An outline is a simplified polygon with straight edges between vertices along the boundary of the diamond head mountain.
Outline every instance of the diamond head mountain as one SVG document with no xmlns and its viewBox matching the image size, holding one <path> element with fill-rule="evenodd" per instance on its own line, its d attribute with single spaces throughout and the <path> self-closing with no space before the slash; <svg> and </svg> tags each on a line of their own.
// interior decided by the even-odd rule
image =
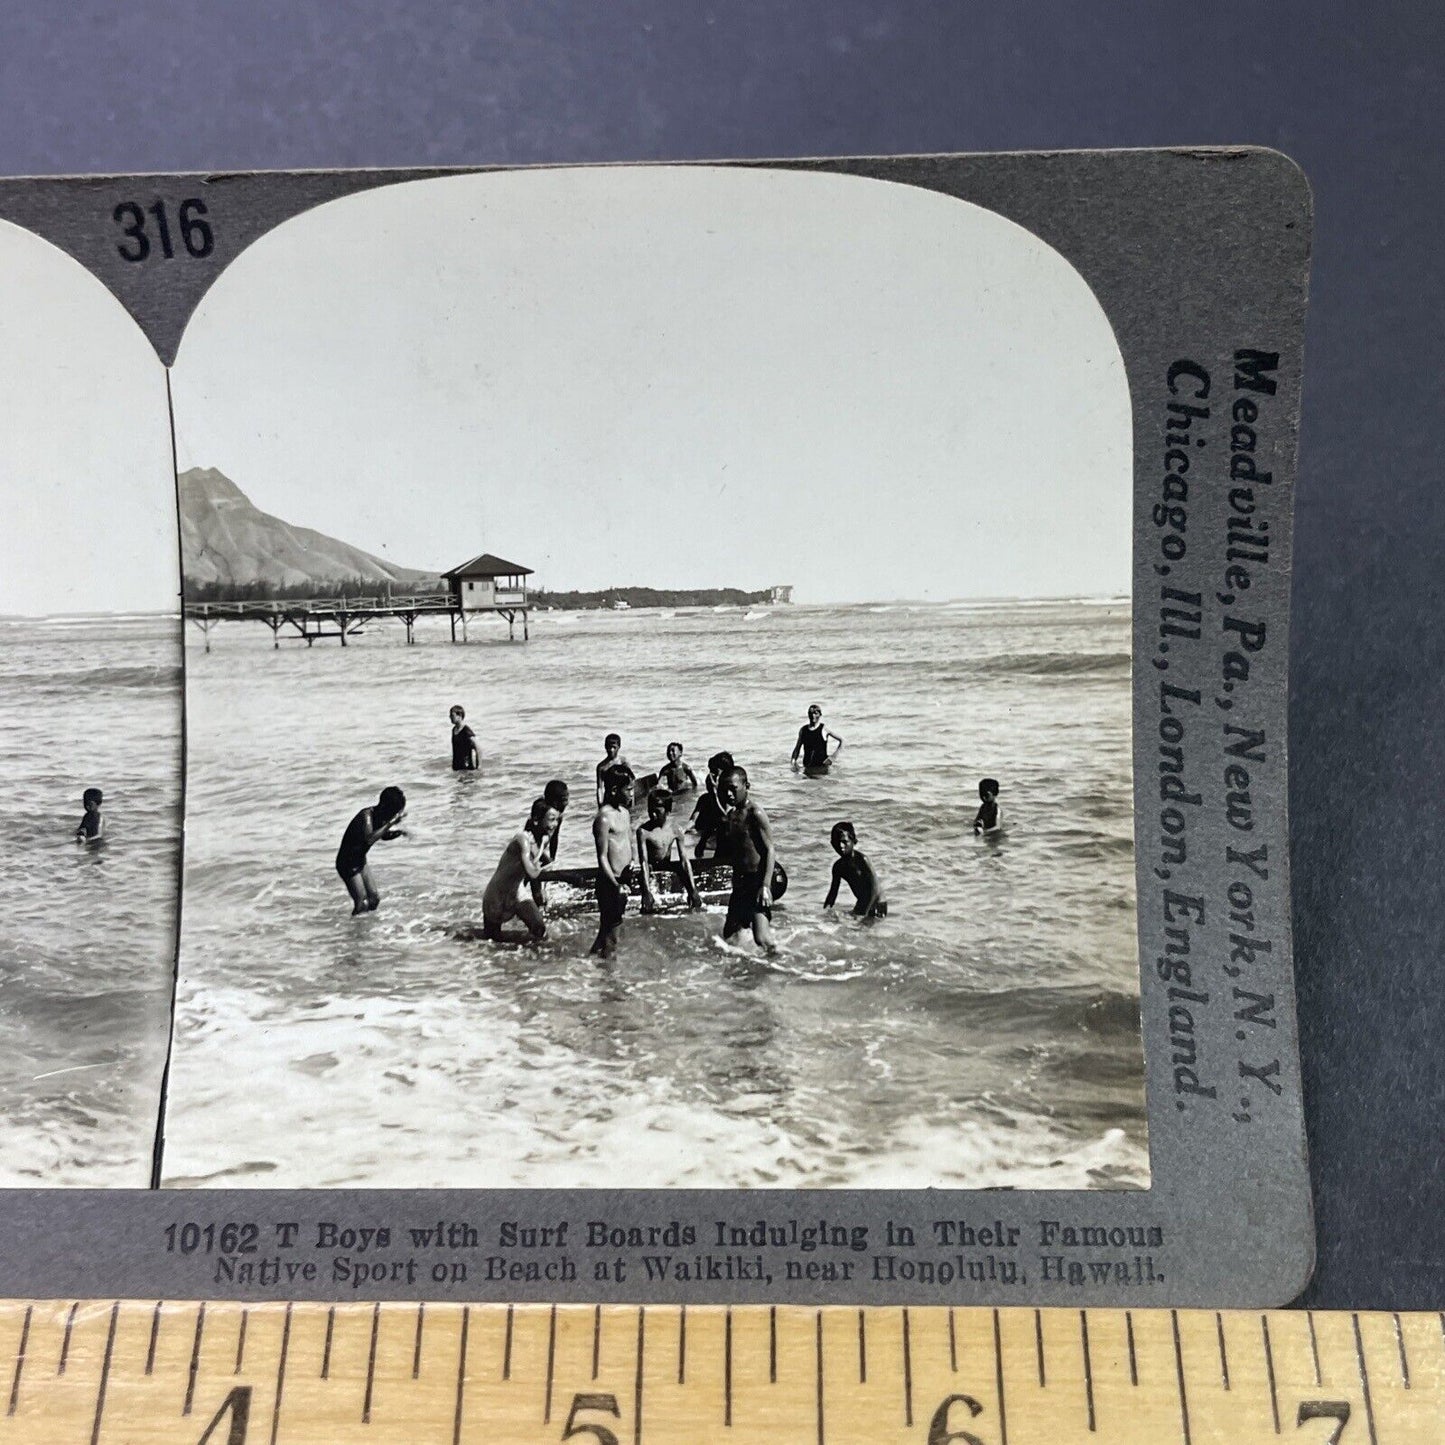
<svg viewBox="0 0 1445 1445">
<path fill-rule="evenodd" d="M 293 599 L 439 592 L 446 589 L 438 573 L 404 568 L 313 529 L 296 526 L 257 508 L 237 485 L 216 468 L 192 468 L 179 475 L 179 511 L 185 594 L 188 603 Z M 619 607 L 753 605 L 791 601 L 792 587 L 781 586 L 752 591 L 735 588 L 674 590 L 625 586 L 596 591 L 550 591 L 529 587 L 532 606 L 569 610 Z"/>
<path fill-rule="evenodd" d="M 193 468 L 179 475 L 179 523 L 186 596 L 193 601 L 236 600 L 323 595 L 343 590 L 417 592 L 438 590 L 441 585 L 438 574 L 401 567 L 312 529 L 293 525 L 257 508 L 236 484 L 215 468 Z"/>
</svg>

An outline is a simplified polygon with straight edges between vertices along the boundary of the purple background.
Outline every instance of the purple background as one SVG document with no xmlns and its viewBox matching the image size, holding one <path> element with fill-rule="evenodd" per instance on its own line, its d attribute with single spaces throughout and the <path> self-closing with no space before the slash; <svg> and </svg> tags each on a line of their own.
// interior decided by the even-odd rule
<svg viewBox="0 0 1445 1445">
<path fill-rule="evenodd" d="M 1211 6 L 1163 7 L 1151 0 L 1082 7 L 1071 0 L 936 0 L 870 5 L 851 0 L 736 0 L 707 7 L 685 0 L 495 0 L 489 4 L 313 0 L 235 4 L 24 2 L 0 15 L 0 174 L 751 157 L 1254 142 L 1288 151 L 1313 180 L 1317 217 L 1297 518 L 1291 731 L 1298 982 L 1320 1256 L 1308 1303 L 1335 1307 L 1438 1308 L 1445 1299 L 1445 1014 L 1440 1001 L 1445 869 L 1442 595 L 1445 290 L 1439 231 L 1445 182 L 1445 12 L 1426 4 L 1219 0 Z"/>
</svg>

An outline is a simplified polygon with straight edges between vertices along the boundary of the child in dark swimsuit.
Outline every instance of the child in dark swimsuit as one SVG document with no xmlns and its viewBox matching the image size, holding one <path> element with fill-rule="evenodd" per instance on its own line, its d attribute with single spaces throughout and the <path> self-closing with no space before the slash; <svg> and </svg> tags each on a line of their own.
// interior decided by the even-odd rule
<svg viewBox="0 0 1445 1445">
<path fill-rule="evenodd" d="M 981 803 L 974 820 L 973 827 L 974 834 L 984 836 L 996 834 L 1001 831 L 1001 813 L 997 800 L 1000 789 L 998 782 L 991 778 L 983 778 L 978 786 Z"/>
<path fill-rule="evenodd" d="M 473 771 L 479 768 L 479 751 L 473 730 L 465 723 L 465 708 L 459 704 L 448 710 L 451 723 L 452 765 L 453 771 Z"/>
<path fill-rule="evenodd" d="M 95 788 L 88 788 L 84 791 L 82 800 L 84 812 L 75 833 L 77 842 L 88 843 L 99 841 L 103 835 L 104 823 L 101 811 L 103 800 L 102 790 Z"/>
<path fill-rule="evenodd" d="M 771 918 L 774 899 L 773 882 L 776 855 L 769 821 L 765 812 L 749 795 L 749 781 L 745 770 L 736 766 L 720 785 L 719 799 L 727 809 L 729 852 L 733 865 L 733 885 L 722 937 L 726 941 L 750 926 L 756 944 L 772 958 L 778 951 L 771 933 Z"/>
<path fill-rule="evenodd" d="M 821 706 L 813 703 L 808 710 L 808 722 L 800 729 L 791 758 L 796 767 L 801 753 L 803 769 L 821 770 L 828 768 L 842 747 L 843 740 L 823 724 Z M 838 745 L 830 755 L 828 748 L 830 738 Z"/>
<path fill-rule="evenodd" d="M 633 778 L 631 769 L 625 765 L 607 771 L 605 795 L 594 820 L 594 839 L 597 855 L 596 895 L 599 917 L 599 932 L 589 953 L 605 959 L 615 955 L 622 920 L 626 910 L 633 858 L 633 841 L 630 812 L 633 796 Z"/>
<path fill-rule="evenodd" d="M 831 831 L 831 844 L 839 856 L 833 867 L 831 884 L 823 906 L 829 910 L 835 905 L 841 882 L 847 882 L 856 900 L 853 915 L 867 919 L 884 918 L 888 913 L 888 903 L 881 886 L 868 860 L 857 848 L 857 836 L 853 823 L 840 820 Z"/>
<path fill-rule="evenodd" d="M 390 786 L 381 791 L 377 804 L 363 809 L 354 816 L 344 833 L 335 861 L 336 869 L 353 901 L 353 916 L 376 910 L 380 900 L 368 867 L 368 851 L 378 841 L 405 836 L 405 831 L 395 826 L 405 816 L 406 800 L 401 788 Z"/>
<path fill-rule="evenodd" d="M 718 793 L 722 780 L 732 772 L 735 765 L 731 754 L 723 751 L 709 757 L 705 789 L 698 798 L 690 821 L 698 834 L 694 854 L 694 859 L 701 859 L 708 842 L 714 843 L 714 856 L 720 858 L 726 857 L 727 822 L 725 809 L 719 799 Z"/>
</svg>

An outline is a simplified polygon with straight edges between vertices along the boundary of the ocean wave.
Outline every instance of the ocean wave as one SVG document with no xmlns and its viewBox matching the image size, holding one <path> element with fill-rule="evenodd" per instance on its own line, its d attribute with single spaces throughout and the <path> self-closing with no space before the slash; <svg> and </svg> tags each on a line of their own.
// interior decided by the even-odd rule
<svg viewBox="0 0 1445 1445">
<path fill-rule="evenodd" d="M 1006 654 L 981 659 L 971 665 L 974 671 L 988 675 L 1002 674 L 1036 676 L 1074 676 L 1092 674 L 1128 673 L 1132 660 L 1129 652 L 1072 652 L 1068 653 L 1048 652 L 1044 653 Z"/>
<path fill-rule="evenodd" d="M 127 689 L 181 688 L 184 670 L 177 664 L 134 665 L 105 666 L 45 677 L 43 681 L 70 688 L 79 686 Z"/>
</svg>

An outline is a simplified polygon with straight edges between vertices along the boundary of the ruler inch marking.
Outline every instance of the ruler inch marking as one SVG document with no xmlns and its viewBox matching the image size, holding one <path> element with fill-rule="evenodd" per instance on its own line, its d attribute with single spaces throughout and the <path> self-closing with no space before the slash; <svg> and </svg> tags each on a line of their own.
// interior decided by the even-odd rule
<svg viewBox="0 0 1445 1445">
<path fill-rule="evenodd" d="M 821 1310 L 816 1310 L 815 1315 L 815 1343 L 816 1383 L 815 1400 L 817 1445 L 825 1445 L 824 1402 L 823 1318 Z"/>
<path fill-rule="evenodd" d="M 1215 1311 L 1215 1317 L 1221 1372 L 1222 1386 L 1225 1391 L 1231 1391 L 1231 1385 L 1225 1336 L 1221 1312 Z"/>
<path fill-rule="evenodd" d="M 502 1381 L 510 1381 L 514 1322 L 514 1306 L 509 1304 L 506 1311 L 502 1371 Z"/>
<path fill-rule="evenodd" d="M 330 1363 L 333 1339 L 335 1315 L 335 1306 L 328 1307 L 326 1329 L 322 1361 L 320 1369 L 320 1378 L 324 1380 L 329 1379 Z"/>
<path fill-rule="evenodd" d="M 1316 1386 L 1322 1386 L 1322 1374 L 1318 1343 L 1314 1320 L 1313 1310 L 1305 1312 L 1307 1321 L 1315 1381 Z"/>
<path fill-rule="evenodd" d="M 992 1316 L 996 1366 L 995 1371 L 995 1379 L 1000 1428 L 1000 1445 L 1008 1445 L 1003 1364 L 1002 1359 L 1000 1318 L 998 1308 L 993 1308 Z"/>
<path fill-rule="evenodd" d="M 686 1341 L 687 1307 L 684 1303 L 680 1308 L 679 1325 L 678 1385 L 685 1385 Z"/>
<path fill-rule="evenodd" d="M 90 1445 L 98 1445 L 113 1356 L 114 1345 L 120 1304 L 117 1300 L 111 1307 L 106 1343 L 97 1393 L 95 1413 L 90 1438 Z"/>
<path fill-rule="evenodd" d="M 1411 1389 L 1411 1377 L 1402 1328 L 1400 1315 L 1398 1311 L 1393 1313 L 1393 1322 L 1400 1363 L 1400 1368 L 1403 1388 L 1407 1390 Z"/>
<path fill-rule="evenodd" d="M 198 1308 L 188 1372 L 187 1386 L 182 1413 L 187 1418 L 192 1412 L 206 1312 L 206 1306 L 203 1301 Z"/>
<path fill-rule="evenodd" d="M 285 1311 L 278 1363 L 269 1445 L 276 1445 L 279 1433 L 279 1424 L 293 1314 L 293 1305 L 288 1301 Z"/>
<path fill-rule="evenodd" d="M 67 1315 L 56 1373 L 63 1376 L 66 1371 L 70 1349 L 75 1318 L 80 1306 L 80 1301 L 72 1303 Z"/>
<path fill-rule="evenodd" d="M 645 1306 L 638 1306 L 637 1355 L 634 1388 L 634 1445 L 639 1445 L 642 1437 L 645 1328 Z"/>
<path fill-rule="evenodd" d="M 1087 1412 L 1088 1428 L 1091 1434 L 1096 1432 L 1096 1416 L 1087 1311 L 1081 1308 L 1079 1312 Z"/>
<path fill-rule="evenodd" d="M 419 1378 L 422 1349 L 423 1329 L 425 1314 L 425 1303 L 418 1303 L 411 1376 L 414 1381 Z"/>
<path fill-rule="evenodd" d="M 551 1418 L 555 1363 L 557 1307 L 554 1302 L 550 1310 L 544 1398 L 543 1423 L 549 1423 Z"/>
<path fill-rule="evenodd" d="M 725 1313 L 724 1348 L 724 1425 L 728 1427 L 732 1425 L 733 1323 L 732 1309 L 728 1308 Z"/>
<path fill-rule="evenodd" d="M 1359 1373 L 1366 1413 L 1367 1428 L 1371 1445 L 1378 1445 L 1371 1393 L 1359 1322 L 1358 1312 L 1351 1314 Z"/>
<path fill-rule="evenodd" d="M 1126 1334 L 1131 1382 L 1131 1386 L 1138 1387 L 1138 1376 L 1137 1363 L 1134 1334 L 1132 1320 L 1132 1311 L 1125 1311 Z"/>
<path fill-rule="evenodd" d="M 859 1383 L 865 1385 L 867 1378 L 866 1355 L 866 1327 L 864 1310 L 860 1308 L 858 1312 Z"/>
<path fill-rule="evenodd" d="M 21 1382 L 26 1356 L 34 1306 L 27 1306 L 23 1320 L 7 1412 L 7 1416 L 14 1416 L 17 1409 Z"/>
<path fill-rule="evenodd" d="M 1192 1445 L 1192 1440 L 1179 1325 L 1177 1311 L 1171 1309 L 1170 1313 L 1172 1325 L 1174 1350 L 1176 1362 L 1176 1372 L 1177 1386 L 1180 1403 L 1182 1438 L 1184 1445 Z"/>
<path fill-rule="evenodd" d="M 1036 1344 L 1037 1374 L 1040 1388 L 1047 1388 L 1046 1371 L 1044 1353 L 1044 1342 L 1041 1311 L 1035 1308 L 1034 1317 Z"/>
<path fill-rule="evenodd" d="M 153 1309 L 149 1339 L 144 1371 L 145 1376 L 149 1376 L 153 1374 L 162 1308 L 162 1301 L 157 1301 Z"/>
<path fill-rule="evenodd" d="M 591 1371 L 591 1377 L 593 1381 L 597 1380 L 599 1373 L 601 1326 L 602 1315 L 600 1303 L 594 1307 L 593 1340 Z"/>
<path fill-rule="evenodd" d="M 1267 1315 L 1261 1314 L 1260 1318 L 1263 1349 L 1266 1365 L 1274 1430 L 1276 1434 L 1282 1433 L 1278 1402 L 1278 1395 L 1272 1345 L 1269 1331 Z"/>
<path fill-rule="evenodd" d="M 955 1318 L 955 1312 L 953 1307 L 948 1308 L 948 1328 L 950 1363 L 951 1372 L 956 1374 L 958 1369 Z"/>
<path fill-rule="evenodd" d="M 466 1378 L 470 1306 L 463 1306 L 459 1344 L 458 1367 L 455 1395 L 452 1445 L 460 1445 L 464 1408 L 464 1390 Z"/>
<path fill-rule="evenodd" d="M 910 1336 L 910 1316 L 908 1307 L 902 1309 L 902 1349 L 905 1420 L 906 1427 L 911 1428 L 913 1423 L 911 1341 Z"/>
<path fill-rule="evenodd" d="M 243 1366 L 248 1320 L 248 1310 L 243 1307 L 240 1317 L 238 1332 L 237 1349 L 233 1374 L 239 1374 Z"/>
<path fill-rule="evenodd" d="M 777 1379 L 777 1347 L 776 1324 L 776 1306 L 770 1306 L 769 1315 L 770 1340 L 769 1353 L 769 1384 L 775 1384 Z M 1442 1315 L 1442 1334 L 1445 1334 L 1445 1315 Z"/>
<path fill-rule="evenodd" d="M 369 1425 L 373 1400 L 376 1356 L 379 1328 L 380 1302 L 376 1300 L 373 1304 L 368 1355 L 368 1361 L 363 1400 L 362 1423 Z"/>
</svg>

